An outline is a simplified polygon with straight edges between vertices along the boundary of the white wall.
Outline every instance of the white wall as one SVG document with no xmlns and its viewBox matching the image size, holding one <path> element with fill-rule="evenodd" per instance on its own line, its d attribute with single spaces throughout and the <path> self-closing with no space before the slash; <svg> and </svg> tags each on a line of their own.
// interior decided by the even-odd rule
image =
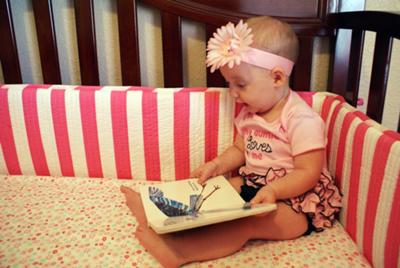
<svg viewBox="0 0 400 268">
<path fill-rule="evenodd" d="M 118 39 L 118 30 L 115 0 L 95 0 L 96 32 L 100 81 L 101 85 L 121 85 L 121 80 Z M 141 77 L 143 85 L 159 87 L 163 85 L 161 31 L 160 24 L 160 17 L 158 12 L 145 6 L 139 5 L 138 20 L 141 57 L 140 60 L 142 73 Z M 41 83 L 42 79 L 34 19 L 32 9 L 31 0 L 11 1 L 12 12 L 18 47 L 23 80 L 29 83 Z M 63 84 L 80 84 L 77 42 L 75 32 L 75 21 L 73 5 L 73 0 L 58 0 L 53 2 L 59 56 Z M 204 70 L 205 48 L 205 30 L 201 24 L 184 20 L 182 31 L 185 37 L 182 41 L 185 79 L 189 86 L 205 86 L 206 74 Z M 399 41 L 395 39 L 393 50 L 392 63 L 389 78 L 388 95 L 383 122 L 386 127 L 396 129 L 399 116 L 400 91 L 394 87 L 400 84 L 400 54 Z M 315 53 L 313 59 L 315 63 L 312 73 L 311 86 L 313 90 L 327 90 L 327 72 L 329 65 L 329 49 L 325 39 L 317 39 L 314 44 Z M 373 37 L 369 32 L 366 37 L 366 44 L 364 58 L 365 63 L 362 69 L 361 91 L 359 95 L 367 101 L 367 91 L 369 87 L 373 46 Z M 366 10 L 385 10 L 400 11 L 400 0 L 382 0 L 378 1 L 366 0 Z M 0 83 L 4 81 L 0 68 Z"/>
</svg>

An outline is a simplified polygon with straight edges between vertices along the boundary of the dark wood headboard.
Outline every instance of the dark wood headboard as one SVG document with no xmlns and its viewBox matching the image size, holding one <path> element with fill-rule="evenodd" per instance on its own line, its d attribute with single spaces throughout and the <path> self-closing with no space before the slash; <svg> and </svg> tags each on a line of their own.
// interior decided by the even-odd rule
<svg viewBox="0 0 400 268">
<path fill-rule="evenodd" d="M 400 15 L 382 12 L 356 12 L 344 13 L 340 12 L 347 1 L 321 0 L 227 0 L 116 0 L 117 9 L 122 85 L 142 85 L 141 76 L 139 44 L 138 40 L 137 9 L 138 3 L 160 10 L 162 35 L 164 87 L 175 87 L 186 86 L 184 82 L 181 31 L 182 19 L 188 19 L 205 24 L 206 41 L 216 29 L 229 21 L 236 22 L 241 19 L 259 15 L 268 15 L 277 17 L 291 24 L 299 37 L 300 45 L 300 55 L 291 79 L 291 87 L 296 90 L 310 90 L 315 37 L 325 37 L 329 39 L 331 51 L 328 90 L 344 96 L 353 106 L 357 103 L 364 35 L 365 30 L 378 31 L 376 44 L 367 114 L 374 119 L 381 123 L 385 96 L 390 56 L 393 38 L 399 39 L 400 31 Z M 32 4 L 37 33 L 43 79 L 44 84 L 62 84 L 55 30 L 52 0 L 32 0 Z M 93 0 L 75 0 L 74 4 L 81 80 L 82 85 L 99 85 L 99 72 L 96 45 Z M 10 4 L 10 0 L 0 0 L 0 37 L 2 41 L 0 56 L 5 83 L 23 83 L 18 55 Z M 218 72 L 211 74 L 207 72 L 206 86 L 225 86 L 224 81 Z M 354 29 L 352 34 L 345 35 L 337 30 L 341 28 Z M 364 0 L 351 1 L 363 6 Z"/>
<path fill-rule="evenodd" d="M 164 72 L 164 87 L 170 87 L 183 86 L 183 75 L 181 30 L 181 22 L 183 18 L 205 24 L 206 33 L 205 40 L 209 38 L 216 29 L 229 21 L 236 22 L 241 19 L 259 15 L 269 15 L 278 17 L 290 23 L 298 34 L 300 41 L 301 52 L 297 66 L 292 77 L 292 87 L 301 90 L 309 90 L 312 64 L 313 42 L 315 36 L 333 36 L 332 31 L 327 28 L 326 21 L 327 14 L 339 10 L 338 1 L 320 0 L 268 0 L 264 1 L 256 0 L 232 0 L 228 1 L 214 0 L 116 0 L 117 9 L 120 49 L 121 72 L 123 85 L 141 85 L 140 72 L 140 54 L 138 42 L 137 9 L 138 3 L 153 7 L 160 10 L 161 19 Z M 94 0 L 75 0 L 74 4 L 80 67 L 81 83 L 85 85 L 99 85 L 99 75 L 95 33 Z M 38 42 L 44 83 L 49 84 L 62 84 L 58 56 L 53 9 L 51 0 L 33 0 L 32 4 L 38 38 Z M 15 37 L 11 15 L 10 0 L 0 0 L 0 26 L 4 37 L 2 61 L 5 83 L 22 83 Z M 207 74 L 207 86 L 219 86 L 224 85 L 220 74 Z"/>
</svg>

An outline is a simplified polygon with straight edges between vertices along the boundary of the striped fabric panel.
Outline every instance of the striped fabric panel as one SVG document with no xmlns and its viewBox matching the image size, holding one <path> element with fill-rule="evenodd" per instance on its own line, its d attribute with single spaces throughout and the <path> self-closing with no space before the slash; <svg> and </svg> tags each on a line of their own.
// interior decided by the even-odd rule
<svg viewBox="0 0 400 268">
<path fill-rule="evenodd" d="M 67 126 L 69 144 L 71 153 L 72 165 L 73 163 L 74 176 L 79 176 L 84 177 L 89 176 L 86 157 L 83 129 L 81 117 L 80 92 L 77 90 L 65 90 L 65 94 L 64 98 L 65 104 L 65 114 Z"/>
<path fill-rule="evenodd" d="M 0 174 L 6 174 L 7 172 L 7 167 L 6 167 L 4 158 L 2 146 L 0 146 Z M 1 137 L 0 139 L 1 141 Z"/>
<path fill-rule="evenodd" d="M 185 92 L 178 92 L 174 94 L 173 104 L 174 106 L 174 115 L 173 127 L 174 125 L 173 133 L 179 133 L 179 135 L 173 135 L 174 143 L 174 159 L 175 177 L 177 180 L 181 179 L 185 179 L 190 172 L 191 171 L 190 162 L 186 160 L 190 159 L 190 137 L 189 133 L 190 119 L 190 95 Z"/>
<path fill-rule="evenodd" d="M 15 160 L 14 158 L 10 159 L 7 156 L 6 159 L 18 164 L 17 165 L 21 168 L 21 174 L 36 174 L 33 161 L 30 150 L 29 142 L 27 134 L 27 129 L 25 125 L 23 95 L 23 91 L 26 86 L 22 85 L 20 86 L 16 85 L 8 89 L 8 104 L 10 121 L 11 121 L 10 129 L 4 129 L 8 133 L 7 137 L 11 140 L 3 139 L 2 144 L 14 141 L 15 147 L 10 150 L 16 151 Z M 10 166 L 7 161 L 7 166 Z M 4 138 L 7 135 L 3 135 Z"/>
<path fill-rule="evenodd" d="M 226 148 L 226 144 L 231 144 L 234 139 L 234 128 L 235 130 L 233 119 L 236 115 L 236 106 L 232 97 L 228 94 L 219 94 L 219 103 L 220 103 L 218 112 L 219 116 L 223 120 L 218 120 L 218 138 L 217 151 L 217 155 L 221 154 Z M 230 120 L 226 120 L 227 117 Z"/>
<path fill-rule="evenodd" d="M 2 168 L 3 174 L 9 173 L 18 175 L 23 173 L 18 160 L 16 148 L 15 141 L 12 131 L 12 127 L 10 114 L 8 90 L 10 89 L 1 86 L 0 91 L 0 141 L 2 154 L 2 158 L 0 158 Z"/>
<path fill-rule="evenodd" d="M 126 179 L 170 180 L 187 178 L 192 170 L 205 161 L 211 159 L 224 150 L 232 143 L 234 134 L 233 125 L 235 106 L 227 91 L 219 89 L 193 88 L 158 89 L 141 87 L 112 87 L 25 85 L 5 85 L 0 88 L 1 149 L 0 166 L 2 173 L 34 175 L 109 177 Z"/>
<path fill-rule="evenodd" d="M 386 236 L 386 242 L 384 248 L 384 257 L 385 255 L 384 266 L 387 267 L 399 267 L 400 261 L 400 232 L 398 227 L 400 220 L 400 202 L 397 200 L 400 200 L 400 171 L 397 176 L 397 180 L 394 184 L 393 191 L 394 191 L 393 196 L 393 200 L 396 200 L 398 202 L 393 202 L 388 219 L 388 224 Z M 395 159 L 394 165 L 398 165 L 399 161 Z M 389 160 L 392 161 L 392 159 Z"/>
<path fill-rule="evenodd" d="M 58 157 L 55 158 L 59 161 L 60 169 L 62 176 L 74 176 L 74 168 L 73 164 L 70 144 L 69 139 L 69 133 L 68 129 L 66 113 L 65 95 L 65 89 L 55 89 L 50 91 L 51 93 L 51 112 L 55 139 L 54 143 L 56 144 L 57 148 Z M 51 132 L 49 129 L 49 133 Z"/>
<path fill-rule="evenodd" d="M 128 93 L 126 97 L 127 109 L 127 121 L 128 133 L 130 157 L 131 177 L 133 178 L 146 179 L 146 169 L 142 167 L 146 166 L 143 139 L 143 131 L 142 108 L 142 98 L 143 92 L 138 90 L 134 90 Z"/>
<path fill-rule="evenodd" d="M 145 157 L 146 179 L 151 180 L 160 180 L 161 176 L 160 169 L 160 158 L 159 135 L 158 115 L 159 113 L 157 103 L 157 95 L 150 92 L 143 92 L 142 99 L 142 117 L 143 125 L 142 123 L 144 153 Z"/>
<path fill-rule="evenodd" d="M 399 239 L 400 232 L 395 236 L 391 237 L 387 236 L 388 230 L 388 223 L 391 219 L 389 217 L 395 203 L 400 202 L 400 200 L 394 200 L 394 190 L 399 182 L 400 162 L 400 140 L 396 140 L 381 133 L 375 149 L 373 160 L 373 164 L 371 168 L 371 175 L 367 205 L 366 210 L 366 221 L 364 229 L 364 251 L 367 258 L 372 260 L 375 267 L 383 267 L 386 258 L 390 259 L 390 255 L 385 257 L 385 247 L 387 243 L 392 245 L 394 240 Z M 395 264 L 399 255 L 399 247 L 393 255 L 396 261 L 390 260 Z M 396 225 L 398 229 L 399 222 Z"/>
<path fill-rule="evenodd" d="M 81 114 L 81 123 L 83 136 L 83 140 L 88 174 L 89 177 L 103 177 L 103 167 L 102 167 L 105 163 L 101 161 L 100 150 L 99 138 L 100 138 L 97 126 L 98 124 L 101 120 L 97 120 L 98 114 L 96 113 L 99 109 L 103 111 L 103 108 L 107 110 L 107 106 L 103 107 L 104 106 L 99 107 L 98 102 L 96 104 L 96 90 L 100 89 L 97 87 L 76 87 L 79 92 L 79 102 Z M 112 128 L 108 128 L 104 131 L 108 131 Z"/>
<path fill-rule="evenodd" d="M 190 141 L 189 139 L 190 161 L 190 169 L 193 170 L 198 166 L 198 163 L 205 163 L 205 138 L 206 134 L 205 129 L 205 124 L 198 124 L 195 122 L 205 122 L 205 109 L 203 109 L 205 102 L 205 96 L 202 92 L 198 94 L 190 94 L 189 107 L 189 115 L 190 113 L 189 122 L 189 133 Z"/>
<path fill-rule="evenodd" d="M 90 117 L 92 126 L 91 134 L 85 136 L 93 135 L 92 146 L 93 150 L 86 149 L 86 154 L 91 153 L 92 161 L 87 157 L 88 166 L 91 166 L 91 171 L 89 171 L 89 176 L 94 177 L 113 177 L 117 172 L 117 162 L 114 158 L 114 151 L 119 149 L 118 145 L 114 146 L 117 140 L 121 145 L 123 144 L 122 139 L 118 139 L 125 133 L 121 130 L 121 136 L 113 138 L 114 131 L 113 118 L 115 115 L 111 108 L 113 103 L 115 106 L 115 97 L 112 93 L 112 88 L 108 87 L 104 87 L 99 89 L 94 89 L 90 95 L 90 104 L 93 116 Z M 123 165 L 122 158 L 123 160 L 123 151 L 119 151 L 118 158 L 115 154 L 115 159 L 122 160 L 118 163 Z M 123 109 L 124 105 L 118 103 L 117 105 Z M 94 163 L 98 163 L 102 165 L 95 166 Z M 83 113 L 84 109 L 81 109 L 83 118 L 84 119 Z M 115 93 L 119 93 L 119 91 L 115 89 Z M 85 94 L 88 91 L 83 90 Z M 85 128 L 83 128 L 84 132 L 85 135 Z M 84 124 L 82 121 L 82 127 Z"/>
<path fill-rule="evenodd" d="M 321 111 L 321 117 L 325 120 L 326 124 L 326 133 L 328 141 L 329 141 L 327 145 L 326 151 L 328 166 L 329 171 L 333 174 L 335 174 L 336 167 L 337 155 L 338 151 L 337 150 L 339 140 L 335 138 L 339 136 L 340 128 L 335 126 L 340 125 L 344 118 L 344 113 L 339 113 L 343 102 L 334 99 L 329 97 L 327 97 L 322 106 Z M 337 124 L 336 120 L 339 120 L 339 124 Z M 340 183 L 340 181 L 337 182 Z"/>
<path fill-rule="evenodd" d="M 55 140 L 56 138 L 54 129 L 54 124 L 52 116 L 52 91 L 47 89 L 37 89 L 36 92 L 37 99 L 43 100 L 37 107 L 37 111 L 38 127 L 40 131 L 41 137 L 39 137 L 42 142 L 43 146 L 44 154 L 44 159 L 48 164 L 48 170 L 49 174 L 54 174 L 58 176 L 62 175 L 57 149 Z"/>
<path fill-rule="evenodd" d="M 206 132 L 205 139 L 205 162 L 212 160 L 218 153 L 218 135 L 219 131 L 218 127 L 220 118 L 219 117 L 219 103 L 220 97 L 218 92 L 211 92 L 205 96 L 205 134 Z"/>
<path fill-rule="evenodd" d="M 110 155 L 114 154 L 115 158 L 114 163 L 112 162 L 110 163 L 110 167 L 104 170 L 112 170 L 111 164 L 114 164 L 115 169 L 114 174 L 108 175 L 111 176 L 115 175 L 116 173 L 118 178 L 129 179 L 132 175 L 130 162 L 130 158 L 128 130 L 127 109 L 127 91 L 116 91 L 110 91 L 111 96 L 110 109 L 111 117 L 108 117 L 111 119 L 112 135 L 111 137 L 113 150 Z"/>
<path fill-rule="evenodd" d="M 328 122 L 327 129 L 329 142 L 328 159 L 330 170 L 337 180 L 344 197 L 340 220 L 361 251 L 374 267 L 399 267 L 400 233 L 400 198 L 400 137 L 398 133 L 382 129 L 379 125 L 346 103 L 340 102 L 329 96 L 324 96 L 320 115 Z M 321 103 L 321 96 L 314 96 L 314 103 Z"/>
<path fill-rule="evenodd" d="M 38 110 L 37 106 L 40 106 L 36 100 L 36 96 L 38 89 L 35 85 L 31 85 L 26 87 L 22 92 L 23 111 L 24 115 L 27 138 L 31 154 L 31 158 L 34 166 L 35 172 L 38 175 L 43 175 L 47 176 L 51 174 L 50 173 L 46 159 L 44 150 L 43 143 L 41 136 L 41 130 L 39 125 Z"/>
</svg>

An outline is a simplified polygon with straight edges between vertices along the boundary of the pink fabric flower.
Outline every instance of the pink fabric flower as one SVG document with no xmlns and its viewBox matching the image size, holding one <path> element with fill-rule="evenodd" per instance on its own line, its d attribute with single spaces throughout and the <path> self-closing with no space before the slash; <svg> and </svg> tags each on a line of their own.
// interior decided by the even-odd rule
<svg viewBox="0 0 400 268">
<path fill-rule="evenodd" d="M 235 64 L 239 65 L 242 59 L 242 54 L 246 52 L 250 47 L 253 41 L 253 36 L 254 35 L 250 34 L 251 30 L 246 23 L 241 20 L 235 27 L 233 23 L 230 22 L 225 26 L 220 27 L 217 31 L 213 36 L 215 36 L 208 41 L 207 52 L 208 50 L 206 63 L 208 68 L 211 66 L 211 73 L 223 66 L 227 64 L 231 69 Z"/>
</svg>

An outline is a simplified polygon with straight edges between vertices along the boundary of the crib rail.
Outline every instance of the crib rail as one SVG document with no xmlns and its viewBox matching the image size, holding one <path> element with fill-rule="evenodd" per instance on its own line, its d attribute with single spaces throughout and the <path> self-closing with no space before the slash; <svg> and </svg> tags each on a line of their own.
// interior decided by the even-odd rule
<svg viewBox="0 0 400 268">
<path fill-rule="evenodd" d="M 366 31 L 371 31 L 376 32 L 375 46 L 374 50 L 368 101 L 367 110 L 367 115 L 378 122 L 382 121 L 390 64 L 392 49 L 393 39 L 400 39 L 400 14 L 386 12 L 370 11 L 365 11 L 361 12 L 351 12 L 335 13 L 329 14 L 327 19 L 328 25 L 334 29 L 351 29 L 351 44 L 349 54 L 345 57 L 338 52 L 339 46 L 337 38 L 333 40 L 333 63 L 331 75 L 331 91 L 343 96 L 353 105 L 357 105 L 359 85 L 363 51 L 364 36 Z M 400 133 L 400 118 L 398 124 L 398 130 Z"/>
<path fill-rule="evenodd" d="M 4 79 L 6 83 L 21 83 L 22 79 L 18 57 L 18 53 L 17 49 L 14 29 L 12 21 L 10 5 L 9 1 L 0 1 L 0 37 L 2 41 L 2 47 L 0 50 L 0 59 L 1 61 Z"/>
</svg>

